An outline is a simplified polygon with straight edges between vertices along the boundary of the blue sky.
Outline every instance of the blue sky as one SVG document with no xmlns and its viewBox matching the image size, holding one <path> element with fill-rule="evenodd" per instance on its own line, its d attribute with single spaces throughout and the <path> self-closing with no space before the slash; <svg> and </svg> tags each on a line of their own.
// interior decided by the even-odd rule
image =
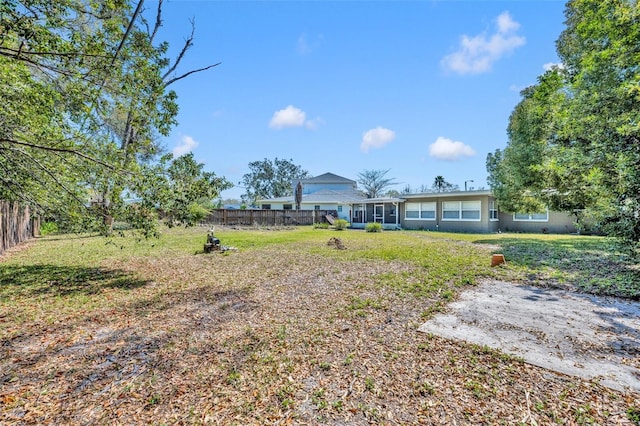
<svg viewBox="0 0 640 426">
<path fill-rule="evenodd" d="M 485 162 L 487 153 L 506 146 L 508 117 L 520 99 L 519 91 L 535 82 L 546 66 L 559 62 L 554 44 L 564 26 L 564 1 L 256 1 L 167 0 L 164 5 L 164 25 L 162 35 L 177 50 L 191 30 L 189 19 L 195 19 L 195 42 L 179 69 L 183 72 L 221 61 L 219 66 L 172 84 L 179 97 L 179 124 L 162 143 L 177 155 L 192 151 L 205 168 L 238 184 L 252 161 L 278 158 L 291 160 L 314 175 L 330 172 L 355 180 L 363 170 L 384 170 L 399 183 L 395 188 L 430 186 L 439 174 L 454 185 L 487 188 Z M 223 198 L 238 198 L 245 190 L 240 186 L 222 193 Z M 156 6 L 153 2 L 146 3 L 149 10 Z"/>
</svg>

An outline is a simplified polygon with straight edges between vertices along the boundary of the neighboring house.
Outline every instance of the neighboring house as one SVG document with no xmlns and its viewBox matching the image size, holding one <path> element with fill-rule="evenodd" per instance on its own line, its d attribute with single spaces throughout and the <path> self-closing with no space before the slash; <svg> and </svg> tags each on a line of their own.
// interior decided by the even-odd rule
<svg viewBox="0 0 640 426">
<path fill-rule="evenodd" d="M 302 196 L 300 210 L 332 210 L 337 211 L 339 218 L 351 222 L 351 217 L 352 213 L 351 206 L 356 203 L 366 198 L 362 192 L 357 190 L 357 182 L 331 173 L 327 173 L 310 179 L 294 180 L 292 183 L 292 188 L 296 188 L 299 181 L 302 185 Z M 277 209 L 292 210 L 296 209 L 295 194 L 289 196 L 267 199 L 261 199 L 257 200 L 257 204 L 263 209 Z"/>
<path fill-rule="evenodd" d="M 498 212 L 496 200 L 491 191 L 485 190 L 411 194 L 405 194 L 398 198 L 387 197 L 370 199 L 357 189 L 357 182 L 329 173 L 301 181 L 303 187 L 301 210 L 336 210 L 340 218 L 350 222 L 352 228 L 364 228 L 367 222 L 380 222 L 386 230 L 396 228 L 459 232 L 490 233 L 502 231 L 515 232 L 532 232 L 569 233 L 576 232 L 575 219 L 570 214 L 559 212 L 544 212 L 533 214 Z M 262 209 L 295 209 L 295 195 L 285 197 L 257 200 Z M 296 187 L 299 181 L 295 180 L 292 184 L 292 188 Z"/>
</svg>

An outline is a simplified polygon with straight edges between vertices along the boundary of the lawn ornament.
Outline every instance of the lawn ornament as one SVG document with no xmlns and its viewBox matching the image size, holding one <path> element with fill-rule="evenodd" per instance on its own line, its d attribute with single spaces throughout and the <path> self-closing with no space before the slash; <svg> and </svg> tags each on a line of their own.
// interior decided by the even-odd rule
<svg viewBox="0 0 640 426">
<path fill-rule="evenodd" d="M 204 251 L 205 253 L 209 253 L 213 251 L 219 251 L 221 250 L 221 246 L 220 241 L 214 234 L 214 229 L 210 229 L 207 234 L 207 238 L 206 242 L 204 246 Z"/>
</svg>

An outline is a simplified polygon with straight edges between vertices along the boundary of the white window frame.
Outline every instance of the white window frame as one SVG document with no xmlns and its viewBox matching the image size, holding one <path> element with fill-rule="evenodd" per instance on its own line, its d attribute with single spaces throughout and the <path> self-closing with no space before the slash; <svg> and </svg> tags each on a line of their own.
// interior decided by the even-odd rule
<svg viewBox="0 0 640 426">
<path fill-rule="evenodd" d="M 499 221 L 499 213 L 496 200 L 489 200 L 489 217 L 490 221 Z"/>
<path fill-rule="evenodd" d="M 405 204 L 405 220 L 414 220 L 431 221 L 435 221 L 437 217 L 437 202 L 409 202 Z M 407 217 L 407 211 L 418 212 L 418 217 Z M 423 217 L 423 213 L 433 212 L 433 217 Z M 414 208 L 411 211 L 409 208 L 410 206 Z M 414 209 L 417 207 L 417 210 Z"/>
<path fill-rule="evenodd" d="M 543 212 L 533 213 L 514 213 L 513 216 L 513 221 L 516 222 L 548 222 L 549 220 L 549 211 L 547 208 L 544 214 L 545 214 L 545 218 L 534 218 L 534 215 L 539 215 L 543 214 Z M 529 217 L 527 218 L 517 218 L 516 215 L 526 215 Z"/>
<path fill-rule="evenodd" d="M 442 201 L 442 221 L 456 221 L 477 222 L 481 221 L 482 217 L 482 204 L 481 200 L 474 200 L 470 201 Z M 478 218 L 463 218 L 463 213 L 466 211 L 471 211 L 478 212 Z M 445 212 L 451 212 L 456 210 L 458 214 L 457 218 L 445 218 Z M 476 204 L 478 208 L 468 208 L 472 204 Z M 453 204 L 457 204 L 457 209 L 450 208 Z M 445 208 L 448 203 L 449 207 Z"/>
</svg>

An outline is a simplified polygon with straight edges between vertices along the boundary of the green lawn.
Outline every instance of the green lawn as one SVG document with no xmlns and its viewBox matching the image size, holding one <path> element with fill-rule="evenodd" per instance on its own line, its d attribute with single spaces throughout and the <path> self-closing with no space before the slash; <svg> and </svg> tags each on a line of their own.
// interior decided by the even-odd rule
<svg viewBox="0 0 640 426">
<path fill-rule="evenodd" d="M 203 254 L 206 228 L 167 228 L 158 240 L 112 239 L 86 235 L 45 236 L 4 256 L 0 262 L 0 423 L 53 424 L 337 424 L 516 424 L 526 418 L 539 424 L 613 423 L 624 421 L 640 407 L 638 395 L 625 395 L 579 379 L 554 374 L 491 350 L 417 333 L 416 327 L 455 298 L 461 289 L 489 278 L 638 298 L 638 273 L 630 259 L 612 250 L 609 239 L 597 237 L 509 234 L 481 235 L 399 231 L 373 233 L 351 230 L 337 231 L 304 227 L 285 229 L 219 229 L 216 234 L 223 244 L 237 249 L 223 253 Z M 491 268 L 491 254 L 504 253 L 508 264 Z M 346 250 L 338 250 L 326 243 L 333 237 L 341 238 Z"/>
</svg>

